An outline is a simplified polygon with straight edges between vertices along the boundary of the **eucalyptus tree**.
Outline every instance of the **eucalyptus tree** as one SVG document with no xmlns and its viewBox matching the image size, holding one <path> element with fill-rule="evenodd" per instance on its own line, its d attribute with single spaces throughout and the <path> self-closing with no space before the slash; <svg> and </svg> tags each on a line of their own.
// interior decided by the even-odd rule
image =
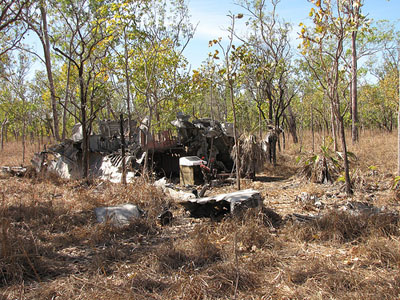
<svg viewBox="0 0 400 300">
<path fill-rule="evenodd" d="M 235 148 L 235 163 L 236 173 L 237 189 L 241 190 L 240 173 L 240 152 L 237 119 L 237 113 L 235 97 L 235 89 L 238 85 L 238 80 L 240 64 L 240 60 L 244 55 L 244 47 L 236 47 L 233 42 L 235 35 L 235 27 L 237 20 L 243 18 L 243 14 L 235 15 L 231 13 L 227 16 L 230 18 L 230 26 L 228 29 L 228 37 L 226 47 L 222 42 L 222 38 L 214 39 L 209 42 L 210 46 L 216 45 L 218 46 L 213 55 L 213 59 L 220 59 L 219 54 L 223 60 L 219 67 L 218 73 L 225 79 L 222 82 L 229 95 L 233 117 L 234 136 Z"/>
<path fill-rule="evenodd" d="M 125 102 L 120 111 L 126 110 L 128 118 L 129 130 L 131 138 L 132 111 L 135 110 L 132 99 L 134 98 L 135 92 L 132 87 L 131 83 L 134 69 L 132 65 L 133 56 L 137 54 L 135 51 L 139 36 L 146 33 L 140 32 L 139 25 L 143 16 L 148 10 L 150 0 L 121 0 L 119 1 L 114 1 L 103 6 L 103 17 L 107 19 L 108 30 L 112 33 L 114 41 L 109 49 L 109 54 L 106 60 L 110 73 L 113 85 L 118 92 L 119 98 L 123 95 Z M 111 103 L 108 103 L 108 108 L 111 109 Z M 117 104 L 121 106 L 122 102 Z"/>
<path fill-rule="evenodd" d="M 238 2 L 246 10 L 250 17 L 248 22 L 250 30 L 247 37 L 242 37 L 237 35 L 247 48 L 250 54 L 245 56 L 243 69 L 246 73 L 247 88 L 256 102 L 261 115 L 271 124 L 279 127 L 283 121 L 283 116 L 287 108 L 298 90 L 293 86 L 293 78 L 290 74 L 293 72 L 292 61 L 292 53 L 289 34 L 291 29 L 291 25 L 283 20 L 280 19 L 276 12 L 280 0 L 270 0 L 271 11 L 268 11 L 268 0 L 255 1 L 246 0 Z M 264 102 L 268 102 L 268 117 L 266 118 L 264 111 Z"/>
<path fill-rule="evenodd" d="M 189 20 L 188 9 L 184 0 L 176 0 L 168 2 L 156 0 L 143 2 L 140 8 L 140 17 L 133 22 L 133 28 L 126 32 L 130 40 L 128 45 L 125 37 L 123 36 L 124 43 L 123 60 L 126 68 L 124 72 L 127 79 L 132 86 L 136 96 L 134 105 L 138 118 L 148 120 L 143 125 L 147 127 L 146 141 L 150 141 L 153 125 L 159 126 L 174 117 L 174 113 L 179 109 L 179 102 L 185 100 L 179 96 L 188 84 L 190 78 L 187 68 L 187 62 L 183 55 L 184 50 L 194 34 L 194 29 Z M 148 146 L 146 149 L 145 170 L 148 165 Z"/>
<path fill-rule="evenodd" d="M 24 22 L 28 25 L 28 29 L 36 34 L 42 46 L 44 57 L 33 51 L 27 50 L 35 55 L 45 65 L 48 82 L 48 86 L 50 91 L 53 123 L 53 133 L 56 140 L 60 141 L 59 118 L 59 113 L 57 103 L 58 102 L 54 84 L 52 65 L 52 61 L 50 41 L 50 37 L 48 21 L 48 12 L 49 8 L 52 4 L 52 1 L 39 0 L 34 2 L 30 7 L 30 9 L 26 10 L 22 15 Z"/>
<path fill-rule="evenodd" d="M 342 106 L 343 98 L 340 89 L 347 80 L 345 77 L 344 66 L 344 44 L 346 40 L 351 32 L 351 19 L 343 10 L 343 4 L 344 0 L 310 0 L 314 5 L 311 10 L 309 15 L 313 22 L 311 26 L 301 24 L 302 52 L 308 64 L 331 103 L 332 111 L 339 125 L 339 132 L 342 146 L 345 175 L 346 189 L 347 194 L 351 194 L 352 190 L 349 173 L 349 166 L 344 124 L 344 111 Z"/>
<path fill-rule="evenodd" d="M 65 30 L 63 35 L 59 35 L 55 43 L 54 50 L 71 64 L 78 74 L 77 79 L 79 87 L 79 101 L 72 101 L 71 104 L 77 108 L 79 112 L 69 111 L 80 123 L 82 127 L 82 150 L 83 154 L 82 159 L 82 165 L 83 177 L 87 179 L 89 175 L 89 136 L 92 126 L 97 114 L 104 106 L 104 99 L 101 95 L 108 79 L 107 75 L 103 67 L 102 62 L 107 53 L 107 49 L 112 40 L 111 34 L 107 32 L 106 24 L 105 20 L 101 18 L 101 1 L 97 2 L 89 1 L 68 0 L 56 3 L 56 7 L 60 20 L 60 24 L 66 25 L 61 29 Z"/>
</svg>

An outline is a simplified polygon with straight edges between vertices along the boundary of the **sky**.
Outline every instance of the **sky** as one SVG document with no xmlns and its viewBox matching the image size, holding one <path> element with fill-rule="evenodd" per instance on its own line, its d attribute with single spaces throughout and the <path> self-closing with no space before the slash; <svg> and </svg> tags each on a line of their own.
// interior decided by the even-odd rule
<svg viewBox="0 0 400 300">
<path fill-rule="evenodd" d="M 193 25 L 197 25 L 197 29 L 194 37 L 185 50 L 184 53 L 192 67 L 192 70 L 200 67 L 201 63 L 207 59 L 208 54 L 214 50 L 208 47 L 208 42 L 213 39 L 220 37 L 227 39 L 227 29 L 230 24 L 230 20 L 227 15 L 231 12 L 234 14 L 241 13 L 245 13 L 243 9 L 237 5 L 234 0 L 188 0 L 189 8 Z M 295 49 L 300 42 L 295 40 L 299 31 L 298 26 L 300 22 L 307 23 L 309 12 L 312 6 L 307 0 L 281 0 L 277 7 L 277 13 L 279 17 L 293 24 L 293 30 L 292 35 Z M 364 6 L 362 12 L 372 19 L 377 20 L 385 19 L 395 22 L 399 22 L 400 16 L 400 0 L 364 0 Z M 237 28 L 244 31 L 246 15 L 243 19 L 238 20 Z M 399 24 L 396 29 L 400 29 Z M 267 7 L 271 8 L 271 4 Z M 267 0 L 266 2 L 271 3 Z"/>
</svg>

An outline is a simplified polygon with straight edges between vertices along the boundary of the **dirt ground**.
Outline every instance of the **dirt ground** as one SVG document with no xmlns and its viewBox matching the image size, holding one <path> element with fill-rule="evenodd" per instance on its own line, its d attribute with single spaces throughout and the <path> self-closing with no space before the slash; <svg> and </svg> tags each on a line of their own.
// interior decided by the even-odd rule
<svg viewBox="0 0 400 300">
<path fill-rule="evenodd" d="M 399 207 L 398 196 L 393 188 L 397 163 L 396 135 L 377 132 L 363 132 L 360 143 L 349 148 L 357 157 L 351 172 L 355 193 L 350 197 L 344 193 L 343 184 L 339 180 L 332 184 L 315 184 L 298 175 L 299 166 L 297 158 L 311 148 L 309 136 L 302 135 L 302 144 L 288 144 L 278 157 L 278 167 L 267 165 L 254 181 L 242 180 L 242 189 L 252 188 L 261 192 L 265 207 L 282 216 L 282 222 L 274 222 L 267 210 L 252 210 L 240 217 L 227 217 L 218 221 L 206 218 L 193 218 L 175 201 L 141 178 L 126 187 L 105 182 L 95 182 L 91 187 L 79 182 L 68 182 L 52 177 L 11 177 L 4 174 L 0 179 L 0 243 L 0 299 L 254 299 L 400 299 L 400 256 Z M 148 213 L 146 217 L 134 221 L 128 226 L 117 228 L 109 224 L 97 224 L 93 211 L 94 207 L 115 205 L 124 203 L 135 203 Z M 22 163 L 18 144 L 9 143 L 0 155 L 0 165 L 18 165 Z M 162 226 L 157 222 L 157 216 L 165 207 L 169 207 L 175 217 L 170 225 Z M 225 186 L 208 191 L 207 196 L 235 190 L 235 186 Z M 372 209 L 365 213 L 357 214 L 350 208 L 360 202 Z M 36 145 L 31 146 L 26 157 L 32 154 Z"/>
</svg>

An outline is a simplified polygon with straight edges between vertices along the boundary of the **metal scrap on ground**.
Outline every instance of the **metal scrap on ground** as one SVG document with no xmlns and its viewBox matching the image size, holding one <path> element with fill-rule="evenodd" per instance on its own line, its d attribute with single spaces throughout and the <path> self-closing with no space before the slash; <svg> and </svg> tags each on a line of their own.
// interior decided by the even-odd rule
<svg viewBox="0 0 400 300">
<path fill-rule="evenodd" d="M 196 217 L 219 217 L 228 214 L 237 214 L 248 208 L 262 207 L 262 198 L 259 192 L 255 190 L 248 189 L 225 194 L 221 194 L 214 196 L 199 198 L 189 199 L 185 201 L 181 201 L 179 204 L 185 207 L 185 209 L 189 211 L 191 216 Z"/>
<path fill-rule="evenodd" d="M 95 212 L 97 221 L 101 223 L 109 221 L 114 225 L 119 226 L 126 225 L 130 223 L 134 218 L 139 218 L 145 215 L 145 212 L 139 208 L 135 205 L 131 204 L 124 204 L 124 205 L 109 207 L 101 207 L 95 208 Z"/>
</svg>

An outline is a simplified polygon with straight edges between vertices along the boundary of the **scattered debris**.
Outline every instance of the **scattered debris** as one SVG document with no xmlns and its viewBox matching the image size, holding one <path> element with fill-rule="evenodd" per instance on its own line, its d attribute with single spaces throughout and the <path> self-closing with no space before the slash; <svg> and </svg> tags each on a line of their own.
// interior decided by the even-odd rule
<svg viewBox="0 0 400 300">
<path fill-rule="evenodd" d="M 207 217 L 216 218 L 221 217 L 227 214 L 237 214 L 242 211 L 249 208 L 262 207 L 262 199 L 260 193 L 255 190 L 247 189 L 249 190 L 244 190 L 226 194 L 219 194 L 219 195 L 202 198 L 189 199 L 185 201 L 179 203 L 187 209 L 192 217 Z"/>
<path fill-rule="evenodd" d="M 6 166 L 2 166 L 1 168 L 1 172 L 5 174 L 7 174 L 11 176 L 23 177 L 26 173 L 27 172 L 27 168 L 23 167 L 15 167 L 17 166 L 12 167 Z"/>
<path fill-rule="evenodd" d="M 352 216 L 365 216 L 369 217 L 374 216 L 387 216 L 388 218 L 392 218 L 399 219 L 399 214 L 395 211 L 389 211 L 382 207 L 381 208 L 377 207 L 365 202 L 349 201 L 343 204 L 338 205 L 328 212 L 324 214 L 317 214 L 305 215 L 294 213 L 290 214 L 285 217 L 285 220 L 289 220 L 299 222 L 308 222 L 317 220 L 323 217 L 325 217 L 334 212 L 345 212 Z M 314 204 L 317 205 L 318 201 Z"/>
<path fill-rule="evenodd" d="M 140 172 L 144 164 L 146 151 L 148 154 L 149 163 L 157 175 L 172 177 L 179 177 L 180 173 L 179 158 L 190 156 L 201 157 L 207 167 L 218 172 L 227 172 L 233 168 L 233 161 L 229 154 L 234 143 L 229 124 L 222 124 L 217 121 L 208 119 L 199 119 L 189 123 L 189 116 L 180 114 L 172 123 L 177 129 L 177 136 L 173 136 L 170 129 L 156 134 L 150 134 L 145 119 L 139 127 L 134 120 L 130 125 L 124 120 L 124 134 L 129 136 L 123 146 L 120 134 L 120 125 L 118 121 L 99 121 L 100 134 L 89 134 L 89 176 L 97 177 L 115 182 L 120 181 L 122 174 L 122 145 L 125 149 L 125 165 L 128 172 L 128 180 Z M 52 172 L 65 179 L 77 179 L 82 178 L 82 129 L 79 124 L 73 127 L 72 137 L 39 153 L 35 154 L 31 162 L 37 172 Z"/>
<path fill-rule="evenodd" d="M 320 201 L 317 195 L 310 195 L 310 194 L 306 192 L 302 192 L 302 193 L 296 196 L 295 201 L 300 202 L 303 206 L 304 209 L 311 208 L 315 208 L 322 209 L 326 206 L 325 205 L 322 201 Z"/>
<path fill-rule="evenodd" d="M 310 195 L 310 194 L 306 192 L 302 192 L 301 194 L 297 195 L 295 200 L 303 203 L 304 204 L 314 204 L 318 199 L 319 198 L 315 195 Z"/>
<path fill-rule="evenodd" d="M 165 194 L 169 196 L 173 199 L 177 201 L 185 201 L 191 199 L 196 198 L 195 192 L 194 194 L 193 191 L 188 192 L 184 191 L 183 191 L 177 188 L 174 184 L 170 183 L 168 183 L 166 178 L 164 177 L 154 182 L 154 186 L 162 190 Z"/>
<path fill-rule="evenodd" d="M 132 204 L 125 204 L 120 206 L 108 207 L 99 207 L 94 210 L 96 215 L 97 221 L 101 223 L 109 221 L 116 226 L 121 226 L 129 224 L 134 218 L 138 218 L 143 217 L 146 213 L 137 206 Z"/>
<path fill-rule="evenodd" d="M 317 220 L 323 216 L 321 215 L 306 215 L 295 213 L 291 213 L 293 214 L 290 214 L 285 217 L 285 221 L 289 221 L 289 220 L 293 222 L 300 223 L 309 222 Z"/>
<path fill-rule="evenodd" d="M 340 211 L 344 211 L 348 212 L 352 215 L 374 215 L 378 214 L 387 213 L 384 208 L 379 208 L 369 203 L 363 202 L 353 201 L 349 201 L 345 203 L 345 204 L 338 208 Z"/>
</svg>

